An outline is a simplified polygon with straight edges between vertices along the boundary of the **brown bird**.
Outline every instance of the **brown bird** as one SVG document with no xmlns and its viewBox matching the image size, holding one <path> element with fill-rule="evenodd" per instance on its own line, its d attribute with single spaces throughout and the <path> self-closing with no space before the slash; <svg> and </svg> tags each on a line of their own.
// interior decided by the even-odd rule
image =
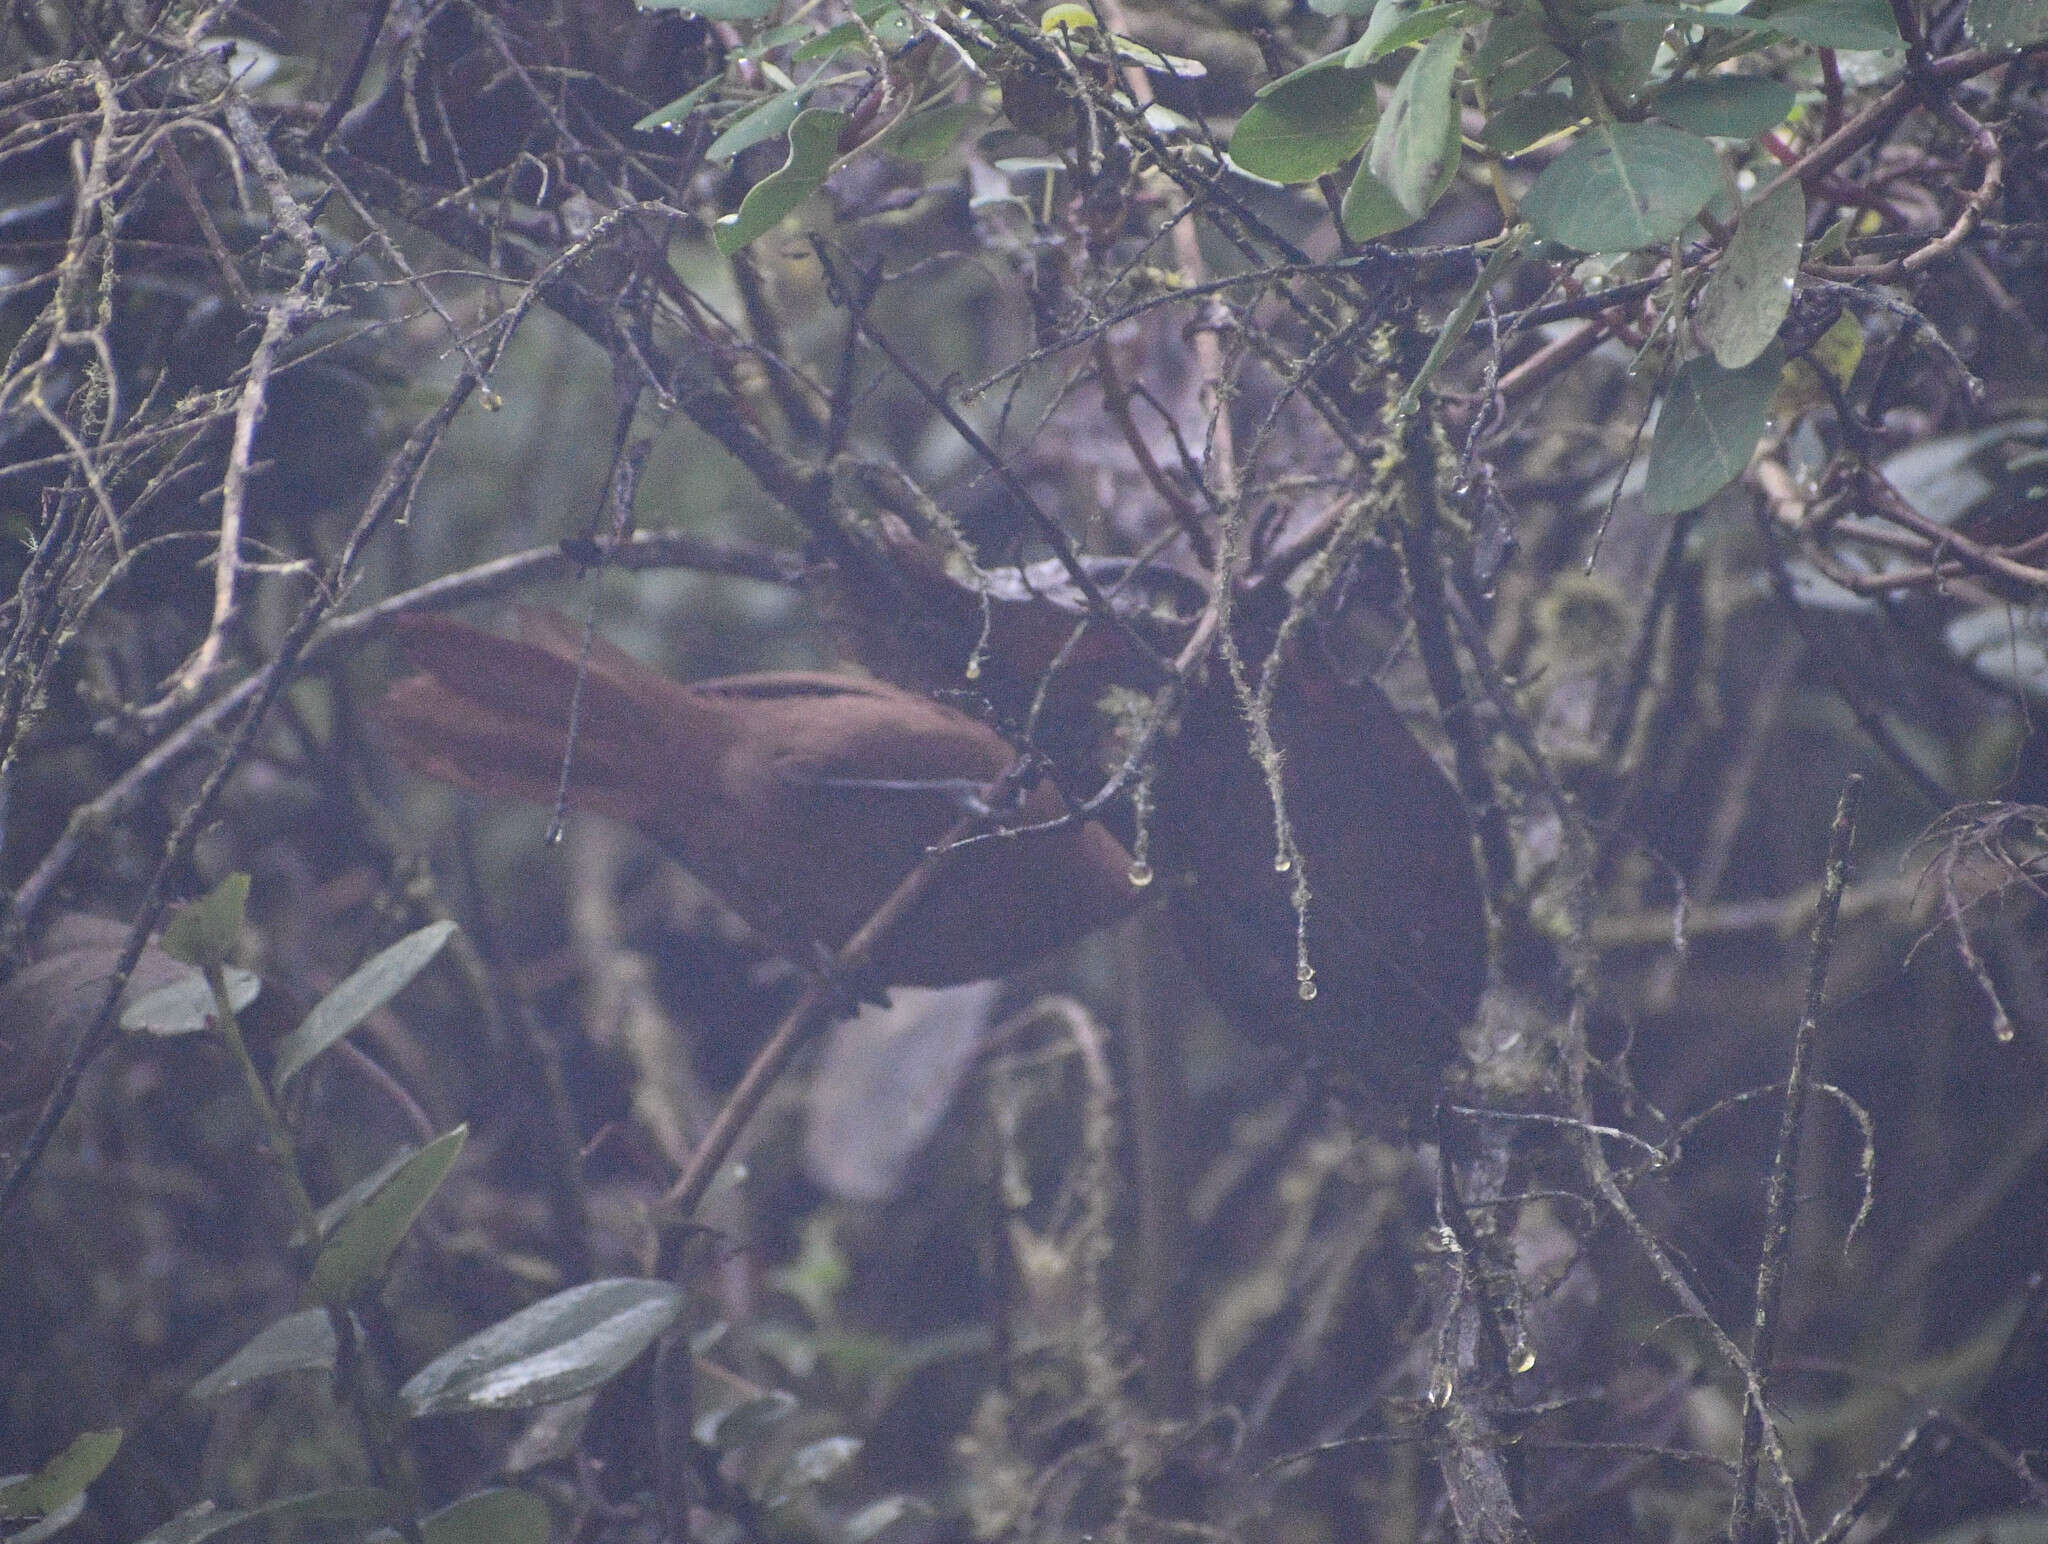
<svg viewBox="0 0 2048 1544">
<path fill-rule="evenodd" d="M 874 681 L 820 673 L 761 673 L 682 685 L 599 642 L 590 653 L 567 792 L 570 805 L 628 822 L 680 862 L 757 929 L 801 960 L 844 943 L 982 791 L 1012 767 L 1017 753 L 993 728 L 928 698 Z M 557 795 L 583 642 L 580 630 L 555 614 L 522 613 L 523 640 L 511 640 L 450 619 L 420 616 L 399 624 L 405 650 L 422 672 L 393 686 L 379 712 L 386 739 L 401 761 L 425 775 L 476 791 L 550 804 Z M 1079 822 L 1048 832 L 995 837 L 954 850 L 936 881 L 874 953 L 871 976 L 883 984 L 945 985 L 1005 974 L 1130 912 L 1140 899 L 1125 848 L 1098 824 Z M 1006 824 L 1023 825 L 1055 818 L 1063 809 L 1057 792 L 1041 780 Z"/>
<path fill-rule="evenodd" d="M 1469 821 L 1460 795 L 1376 685 L 1343 680 L 1309 636 L 1291 648 L 1270 707 L 1273 734 L 1284 755 L 1283 786 L 1291 827 L 1311 890 L 1306 932 L 1315 990 L 1305 993 L 1297 974 L 1292 872 L 1276 872 L 1272 804 L 1228 679 L 1213 678 L 1192 696 L 1158 776 L 1155 856 L 1164 874 L 1184 876 L 1168 888 L 1177 938 L 1194 976 L 1247 1034 L 1319 1049 L 1397 1101 L 1427 1095 L 1457 1048 L 1457 1030 L 1471 1018 L 1486 979 L 1488 928 Z"/>
</svg>

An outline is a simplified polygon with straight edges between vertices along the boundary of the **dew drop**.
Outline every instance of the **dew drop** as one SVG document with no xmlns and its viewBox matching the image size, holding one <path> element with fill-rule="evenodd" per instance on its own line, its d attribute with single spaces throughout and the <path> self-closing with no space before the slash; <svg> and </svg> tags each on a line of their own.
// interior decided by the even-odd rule
<svg viewBox="0 0 2048 1544">
<path fill-rule="evenodd" d="M 489 388 L 485 388 L 480 398 L 481 404 L 485 411 L 495 413 L 503 409 L 504 405 L 504 400 L 498 392 Z"/>
<path fill-rule="evenodd" d="M 979 679 L 982 667 L 978 656 L 970 659 L 965 666 L 964 673 L 965 678 L 971 681 Z"/>
<path fill-rule="evenodd" d="M 1516 1345 L 1510 1355 L 1509 1366 L 1511 1373 L 1519 1376 L 1526 1374 L 1534 1369 L 1537 1359 L 1533 1350 L 1524 1340 Z"/>
<path fill-rule="evenodd" d="M 1298 986 L 1298 998 L 1305 1002 L 1313 1002 L 1318 995 L 1318 988 L 1313 979 L 1301 981 Z"/>
<path fill-rule="evenodd" d="M 2015 1038 L 2014 1025 L 2010 1019 L 2001 1013 L 1993 1027 L 1994 1039 L 2001 1044 L 2010 1044 Z"/>
<path fill-rule="evenodd" d="M 1315 973 L 1314 966 L 1305 960 L 1297 965 L 1297 982 L 1307 982 L 1313 980 Z"/>
<path fill-rule="evenodd" d="M 1130 865 L 1128 871 L 1129 882 L 1135 887 L 1144 888 L 1152 883 L 1154 876 L 1153 870 L 1149 863 L 1135 859 Z"/>
<path fill-rule="evenodd" d="M 1284 852 L 1275 856 L 1273 863 L 1275 872 L 1283 874 L 1290 872 L 1293 866 L 1292 858 Z"/>
</svg>

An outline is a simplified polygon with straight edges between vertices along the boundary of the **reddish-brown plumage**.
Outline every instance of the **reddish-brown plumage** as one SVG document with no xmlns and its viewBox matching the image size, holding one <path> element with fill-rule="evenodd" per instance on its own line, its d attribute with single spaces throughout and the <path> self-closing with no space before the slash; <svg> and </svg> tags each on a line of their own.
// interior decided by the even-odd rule
<svg viewBox="0 0 2048 1544">
<path fill-rule="evenodd" d="M 602 643 L 591 652 L 568 791 L 570 804 L 628 822 L 664 848 L 763 933 L 798 955 L 842 944 L 962 813 L 956 788 L 995 782 L 1015 760 L 1011 746 L 987 725 L 924 697 L 873 681 L 827 674 L 767 673 L 681 685 Z M 400 637 L 421 673 L 393 686 L 379 714 L 388 742 L 403 762 L 428 776 L 485 793 L 551 802 L 559 782 L 582 637 L 563 618 L 529 612 L 522 642 L 434 616 L 406 619 Z M 973 843 L 950 854 L 937 881 L 875 952 L 872 974 L 885 984 L 947 984 L 1007 973 L 1127 913 L 1138 901 L 1124 848 L 1098 824 Z M 1050 819 L 1061 809 L 1055 791 L 1043 785 L 1031 790 L 1019 823 Z"/>
</svg>

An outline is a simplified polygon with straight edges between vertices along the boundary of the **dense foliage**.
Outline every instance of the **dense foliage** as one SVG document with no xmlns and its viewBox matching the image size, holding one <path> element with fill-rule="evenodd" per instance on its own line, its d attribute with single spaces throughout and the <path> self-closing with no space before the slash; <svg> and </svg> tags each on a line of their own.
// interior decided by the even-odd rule
<svg viewBox="0 0 2048 1544">
<path fill-rule="evenodd" d="M 2048 733 L 2048 10 L 2041 0 L 1338 0 L 1018 6 L 999 0 L 12 1 L 0 19 L 0 882 L 0 1538 L 811 1539 L 2048 1539 Z M 883 994 L 848 950 L 791 959 L 625 827 L 441 790 L 397 768 L 377 724 L 407 615 L 543 601 L 679 676 L 844 662 L 974 713 L 1128 849 L 1140 914 L 1003 982 Z M 1002 785 L 957 791 L 965 839 L 1005 842 Z M 947 896 L 944 853 L 909 881 Z"/>
</svg>

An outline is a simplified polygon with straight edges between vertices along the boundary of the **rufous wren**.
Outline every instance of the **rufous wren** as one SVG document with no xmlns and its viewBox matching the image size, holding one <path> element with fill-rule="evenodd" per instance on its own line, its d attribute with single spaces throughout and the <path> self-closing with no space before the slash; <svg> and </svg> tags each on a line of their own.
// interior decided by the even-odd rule
<svg viewBox="0 0 2048 1544">
<path fill-rule="evenodd" d="M 473 791 L 552 803 L 568 756 L 567 803 L 629 823 L 688 869 L 755 928 L 800 960 L 843 944 L 962 815 L 965 798 L 1003 778 L 1018 754 L 998 732 L 964 713 L 894 685 L 838 674 L 775 672 L 679 684 L 600 640 L 590 649 L 571 754 L 567 729 L 584 651 L 581 631 L 556 614 L 523 612 L 520 641 L 439 616 L 406 617 L 398 628 L 405 651 L 422 672 L 394 685 L 379 710 L 386 742 L 408 767 Z M 934 882 L 874 951 L 869 976 L 881 985 L 943 985 L 1006 974 L 1132 911 L 1140 898 L 1126 849 L 1098 823 L 1075 821 L 1052 830 L 995 836 L 953 849 Z M 1058 791 L 1040 779 L 1000 823 L 1017 828 L 1053 820 L 1063 812 Z"/>
</svg>

